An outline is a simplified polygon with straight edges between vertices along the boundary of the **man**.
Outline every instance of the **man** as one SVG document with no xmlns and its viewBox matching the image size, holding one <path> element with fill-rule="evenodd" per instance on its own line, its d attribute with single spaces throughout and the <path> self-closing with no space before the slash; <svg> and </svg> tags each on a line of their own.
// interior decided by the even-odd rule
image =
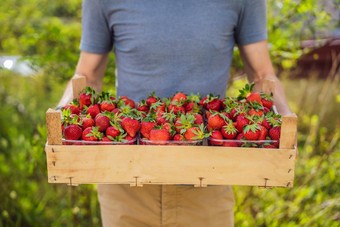
<svg viewBox="0 0 340 227">
<path fill-rule="evenodd" d="M 225 97 L 234 44 L 238 45 L 245 69 L 250 81 L 256 82 L 255 90 L 260 91 L 263 78 L 276 80 L 275 100 L 278 111 L 283 115 L 290 113 L 281 84 L 275 75 L 270 59 L 267 46 L 266 15 L 265 0 L 218 0 L 214 1 L 198 0 L 118 0 L 114 1 L 96 0 L 85 0 L 83 4 L 82 37 L 80 48 L 82 50 L 75 74 L 86 75 L 88 85 L 100 91 L 110 52 L 114 46 L 117 70 L 117 82 L 116 86 L 117 96 L 127 96 L 135 101 L 139 101 L 154 90 L 159 97 L 168 97 L 179 91 L 186 93 L 198 92 L 203 96 L 209 93 L 219 94 Z M 206 188 L 196 188 L 188 186 L 146 185 L 142 188 L 131 188 L 127 185 L 98 185 L 98 192 L 104 226 L 233 226 L 233 211 L 234 201 L 231 186 L 210 186 Z M 64 105 L 71 100 L 72 92 L 69 84 L 59 104 Z"/>
</svg>

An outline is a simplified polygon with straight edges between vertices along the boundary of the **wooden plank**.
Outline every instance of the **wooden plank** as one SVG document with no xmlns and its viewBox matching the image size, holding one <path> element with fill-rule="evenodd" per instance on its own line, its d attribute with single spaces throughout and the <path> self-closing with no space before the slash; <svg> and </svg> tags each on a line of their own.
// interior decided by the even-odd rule
<svg viewBox="0 0 340 227">
<path fill-rule="evenodd" d="M 79 95 L 82 90 L 86 87 L 86 77 L 82 75 L 76 74 L 72 79 L 72 85 L 73 95 L 73 99 L 75 99 L 79 98 Z"/>
<path fill-rule="evenodd" d="M 280 149 L 294 149 L 296 141 L 297 131 L 297 118 L 296 114 L 289 114 L 291 115 L 282 116 L 281 136 L 280 137 L 280 146 L 279 144 Z"/>
<path fill-rule="evenodd" d="M 143 184 L 190 184 L 199 186 L 212 185 L 242 185 L 292 187 L 294 176 L 295 149 L 268 149 L 195 146 L 170 146 L 116 145 L 80 146 L 54 146 L 46 145 L 48 172 L 49 183 L 70 183 L 70 177 L 74 184 L 95 183 L 108 183 L 127 184 L 139 186 Z"/>
<path fill-rule="evenodd" d="M 262 90 L 265 94 L 270 95 L 272 92 L 274 95 L 276 83 L 275 80 L 265 79 L 264 78 L 262 86 Z"/>
<path fill-rule="evenodd" d="M 62 143 L 62 139 L 61 120 L 61 111 L 54 110 L 52 109 L 48 109 L 48 110 L 46 113 L 47 132 L 48 144 L 51 145 L 61 145 Z"/>
</svg>

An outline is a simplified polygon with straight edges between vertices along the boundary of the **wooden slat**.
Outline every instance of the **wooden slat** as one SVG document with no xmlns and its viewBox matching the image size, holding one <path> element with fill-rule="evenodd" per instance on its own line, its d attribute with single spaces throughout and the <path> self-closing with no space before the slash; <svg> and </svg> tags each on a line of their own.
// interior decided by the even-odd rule
<svg viewBox="0 0 340 227">
<path fill-rule="evenodd" d="M 86 77 L 81 75 L 77 75 L 79 74 L 75 75 L 72 79 L 72 85 L 73 95 L 73 99 L 75 99 L 79 98 L 79 95 L 82 90 L 86 87 Z"/>
<path fill-rule="evenodd" d="M 198 146 L 145 146 L 141 145 L 91 146 L 48 146 L 46 148 L 49 183 L 70 183 L 70 177 L 74 184 L 95 183 L 106 183 L 127 184 L 139 186 L 143 184 L 190 184 L 198 186 L 213 185 L 241 185 L 293 187 L 294 172 L 295 150 L 291 149 L 272 149 L 238 148 Z"/>
<path fill-rule="evenodd" d="M 282 117 L 281 135 L 280 138 L 280 146 L 279 144 L 280 149 L 294 149 L 296 141 L 297 131 L 297 118 L 296 114 L 290 114 L 292 115 L 287 115 Z"/>
<path fill-rule="evenodd" d="M 270 95 L 272 92 L 274 95 L 275 87 L 275 80 L 265 79 L 264 78 L 262 86 L 262 90 L 265 94 Z"/>
<path fill-rule="evenodd" d="M 47 132 L 48 144 L 51 145 L 61 145 L 62 143 L 62 139 L 61 120 L 61 111 L 57 111 L 52 109 L 48 109 L 48 110 L 46 113 Z"/>
</svg>

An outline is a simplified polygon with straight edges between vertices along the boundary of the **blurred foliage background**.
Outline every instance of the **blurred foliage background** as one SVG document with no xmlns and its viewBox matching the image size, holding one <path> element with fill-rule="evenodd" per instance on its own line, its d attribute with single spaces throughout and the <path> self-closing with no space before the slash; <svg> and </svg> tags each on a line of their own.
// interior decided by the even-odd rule
<svg viewBox="0 0 340 227">
<path fill-rule="evenodd" d="M 79 54 L 79 44 L 81 32 L 81 0 L 6 0 L 1 2 L 0 13 L 0 56 L 20 56 L 22 60 L 27 60 L 36 73 L 26 76 L 4 67 L 0 68 L 0 215 L 0 226 L 101 226 L 100 214 L 95 185 L 82 185 L 78 187 L 48 184 L 44 148 L 46 141 L 45 110 L 56 105 L 68 80 L 73 74 Z M 333 64 L 325 78 L 309 75 L 303 79 L 294 76 L 299 69 L 297 62 L 300 57 L 312 50 L 301 47 L 304 40 L 313 40 L 317 42 L 331 36 L 333 30 L 340 27 L 339 18 L 340 5 L 338 0 L 319 1 L 313 0 L 288 0 L 280 1 L 268 0 L 268 27 L 270 50 L 275 68 L 284 85 L 290 105 L 299 118 L 298 145 L 300 154 L 297 160 L 294 187 L 290 189 L 280 188 L 266 189 L 236 186 L 234 188 L 236 198 L 235 215 L 236 226 L 339 226 L 340 220 L 340 117 L 340 76 L 339 67 L 340 57 L 334 55 Z M 236 47 L 231 72 L 233 76 L 229 84 L 228 95 L 232 95 L 247 82 L 243 77 L 242 64 Z M 105 79 L 105 90 L 114 90 L 114 56 L 112 55 Z"/>
</svg>

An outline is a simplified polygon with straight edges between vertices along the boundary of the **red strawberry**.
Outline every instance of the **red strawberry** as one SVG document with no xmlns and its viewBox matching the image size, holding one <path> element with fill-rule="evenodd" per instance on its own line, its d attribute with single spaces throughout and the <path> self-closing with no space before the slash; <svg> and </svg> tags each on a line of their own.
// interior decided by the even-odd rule
<svg viewBox="0 0 340 227">
<path fill-rule="evenodd" d="M 111 139 L 105 136 L 99 141 L 103 141 L 101 142 L 99 142 L 98 145 L 112 145 L 113 143 Z"/>
<path fill-rule="evenodd" d="M 170 134 L 168 130 L 164 129 L 152 129 L 150 132 L 149 140 L 152 141 L 152 144 L 165 145 L 170 138 Z"/>
<path fill-rule="evenodd" d="M 266 93 L 261 93 L 261 95 L 262 99 L 261 99 L 263 106 L 269 109 L 271 109 L 274 103 L 273 95 L 272 93 L 269 95 L 264 94 Z"/>
<path fill-rule="evenodd" d="M 151 95 L 150 94 L 146 100 L 146 104 L 149 106 L 150 106 L 154 103 L 156 103 L 159 99 L 159 98 L 155 96 L 155 92 L 152 92 Z"/>
<path fill-rule="evenodd" d="M 273 149 L 278 148 L 273 144 L 265 143 L 265 145 L 264 143 L 262 147 L 265 148 L 275 148 Z"/>
<path fill-rule="evenodd" d="M 222 127 L 221 132 L 224 138 L 229 139 L 234 139 L 237 135 L 238 131 L 234 126 L 232 123 L 228 123 L 228 124 Z"/>
<path fill-rule="evenodd" d="M 180 104 L 175 105 L 177 104 L 170 104 L 168 108 L 168 112 L 172 112 L 171 111 L 176 115 L 178 115 L 180 113 L 185 113 L 185 109 L 184 107 L 179 105 Z"/>
<path fill-rule="evenodd" d="M 96 105 L 93 105 L 89 107 L 88 106 L 87 113 L 88 115 L 89 113 L 91 117 L 94 118 L 100 113 L 100 105 L 98 104 L 94 104 Z"/>
<path fill-rule="evenodd" d="M 220 114 L 216 112 L 216 113 L 211 114 L 208 118 L 208 123 L 212 129 L 216 129 L 220 130 L 222 127 L 223 126 L 226 124 L 225 121 Z"/>
<path fill-rule="evenodd" d="M 94 123 L 93 117 L 92 119 L 89 115 L 89 117 L 84 117 L 82 120 L 82 125 L 81 125 L 83 129 L 83 130 L 89 127 L 91 127 L 95 126 L 95 121 Z"/>
<path fill-rule="evenodd" d="M 238 144 L 234 141 L 224 141 L 222 145 L 222 146 L 227 147 L 238 147 Z"/>
<path fill-rule="evenodd" d="M 135 144 L 136 139 L 135 138 L 128 135 L 127 135 L 122 139 L 126 141 L 122 144 L 131 145 Z"/>
<path fill-rule="evenodd" d="M 258 139 L 260 135 L 260 131 L 261 129 L 259 125 L 257 124 L 250 124 L 252 125 L 247 125 L 243 128 L 243 132 L 244 136 L 247 140 L 258 140 Z"/>
<path fill-rule="evenodd" d="M 125 96 L 121 96 L 120 99 L 123 101 L 124 105 L 129 106 L 132 108 L 135 108 L 135 102 L 134 101 L 130 99 Z"/>
<path fill-rule="evenodd" d="M 98 127 L 94 127 L 90 128 L 91 127 L 87 128 L 83 131 L 82 136 L 82 140 L 89 141 L 97 141 L 101 139 L 102 139 L 103 135 L 102 133 L 98 131 Z"/>
<path fill-rule="evenodd" d="M 259 140 L 266 140 L 266 139 L 268 132 L 268 131 L 264 126 L 260 125 L 259 128 L 260 126 L 260 135 L 258 139 Z"/>
<path fill-rule="evenodd" d="M 134 137 L 135 137 L 136 133 L 137 133 L 141 126 L 138 120 L 130 118 L 131 117 L 125 117 L 122 122 L 122 126 L 129 136 Z"/>
<path fill-rule="evenodd" d="M 104 111 L 112 112 L 116 107 L 115 103 L 111 103 L 107 101 L 105 101 L 101 103 L 100 106 L 101 111 L 106 112 Z"/>
<path fill-rule="evenodd" d="M 76 124 L 72 124 L 64 128 L 64 136 L 66 140 L 77 140 L 81 137 L 82 133 L 82 129 L 77 125 Z"/>
<path fill-rule="evenodd" d="M 262 105 L 262 101 L 261 100 L 262 98 L 260 94 L 261 93 L 253 92 L 252 91 L 255 84 L 253 82 L 251 85 L 247 84 L 245 86 L 243 89 L 239 90 L 240 93 L 238 97 L 238 100 L 241 100 L 245 98 L 249 103 L 253 103 L 257 102 L 257 103 Z"/>
<path fill-rule="evenodd" d="M 272 128 L 272 126 L 270 122 L 271 121 L 267 119 L 269 118 L 265 117 L 262 122 L 261 125 L 262 123 L 262 127 L 263 125 L 266 129 L 270 130 L 268 129 Z"/>
<path fill-rule="evenodd" d="M 149 139 L 150 133 L 150 132 L 154 127 L 157 124 L 154 122 L 148 122 L 142 121 L 141 124 L 141 131 L 140 129 L 141 134 L 146 138 Z"/>
<path fill-rule="evenodd" d="M 111 136 L 114 139 L 115 138 L 121 134 L 122 133 L 122 129 L 120 129 L 118 125 L 113 125 L 115 126 L 109 126 L 106 130 L 106 136 L 110 138 Z"/>
<path fill-rule="evenodd" d="M 207 95 L 205 98 L 204 96 L 204 98 L 200 100 L 199 104 L 205 108 L 206 110 L 208 103 L 207 101 L 208 97 Z"/>
<path fill-rule="evenodd" d="M 175 136 L 173 138 L 174 141 L 184 141 L 185 140 L 183 135 L 179 134 L 175 134 Z"/>
<path fill-rule="evenodd" d="M 253 109 L 249 110 L 248 115 L 251 116 L 260 116 L 260 117 L 264 114 L 263 111 L 258 109 L 257 111 L 256 109 L 252 108 Z"/>
<path fill-rule="evenodd" d="M 84 107 L 85 106 L 90 106 L 90 105 L 95 103 L 95 99 L 96 91 L 89 87 L 87 87 L 80 93 L 79 98 L 80 109 L 82 110 Z"/>
<path fill-rule="evenodd" d="M 103 113 L 99 114 L 95 119 L 95 124 L 97 128 L 98 126 L 98 131 L 102 132 L 106 130 L 110 125 L 110 119 L 107 114 Z"/>
<path fill-rule="evenodd" d="M 269 130 L 269 136 L 270 136 L 272 140 L 280 140 L 280 138 L 281 126 L 277 126 L 272 128 Z"/>
<path fill-rule="evenodd" d="M 210 144 L 212 145 L 221 146 L 223 143 L 223 138 L 222 133 L 218 130 L 216 130 L 212 132 L 210 136 Z"/>
<path fill-rule="evenodd" d="M 238 141 L 237 144 L 239 146 L 241 146 L 245 143 L 243 142 L 238 142 L 241 141 L 245 138 L 243 133 L 242 132 L 240 133 L 236 136 L 236 140 Z"/>
<path fill-rule="evenodd" d="M 68 110 L 66 109 L 70 109 L 72 114 L 80 115 L 79 114 L 80 112 L 78 104 L 75 102 L 75 99 L 73 102 L 64 106 L 63 109 Z"/>
<path fill-rule="evenodd" d="M 203 123 L 203 118 L 201 114 L 196 114 L 194 115 L 195 119 L 194 124 L 195 124 L 199 125 Z"/>
<path fill-rule="evenodd" d="M 220 99 L 216 98 L 212 100 L 208 103 L 207 108 L 208 110 L 219 111 L 221 110 L 222 103 Z"/>
<path fill-rule="evenodd" d="M 148 112 L 149 110 L 149 108 L 145 101 L 146 100 L 143 100 L 137 104 L 137 108 L 135 108 L 139 111 L 144 112 Z"/>
<path fill-rule="evenodd" d="M 178 103 L 185 103 L 187 100 L 187 96 L 183 93 L 179 93 L 181 92 L 177 93 L 176 93 L 172 99 L 171 103 L 177 102 Z"/>
<path fill-rule="evenodd" d="M 204 130 L 204 126 L 202 123 L 199 127 L 195 126 L 190 128 L 185 131 L 184 136 L 187 141 L 195 141 L 204 139 L 206 135 L 205 136 Z"/>
<path fill-rule="evenodd" d="M 243 115 L 244 117 L 245 113 L 245 108 L 242 106 L 237 106 L 231 110 L 230 115 L 231 119 L 234 121 L 236 121 L 237 117 L 237 116 L 241 115 L 241 116 Z"/>
<path fill-rule="evenodd" d="M 243 130 L 243 128 L 244 126 L 249 124 L 249 119 L 242 115 L 238 115 L 240 116 L 237 116 L 236 121 L 237 125 L 236 127 L 238 131 L 238 132 L 242 132 Z"/>
</svg>

